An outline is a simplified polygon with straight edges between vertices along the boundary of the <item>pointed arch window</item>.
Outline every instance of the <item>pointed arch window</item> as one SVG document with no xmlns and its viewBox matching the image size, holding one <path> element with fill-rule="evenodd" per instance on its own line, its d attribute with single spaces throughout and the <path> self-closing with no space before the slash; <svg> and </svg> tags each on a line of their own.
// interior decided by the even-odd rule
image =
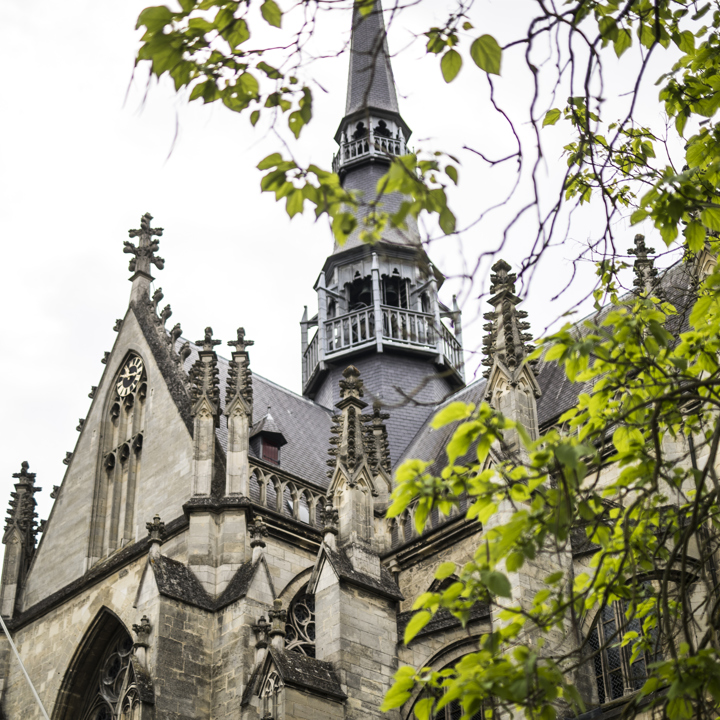
<svg viewBox="0 0 720 720">
<path fill-rule="evenodd" d="M 272 671 L 265 680 L 261 689 L 260 696 L 262 703 L 262 716 L 263 720 L 276 720 L 279 716 L 279 697 L 283 686 L 282 681 L 277 672 Z"/>
<path fill-rule="evenodd" d="M 315 605 L 314 596 L 307 593 L 307 584 L 296 595 L 290 604 L 286 624 L 286 636 L 285 641 L 286 649 L 295 651 L 310 657 L 315 657 Z"/>
<path fill-rule="evenodd" d="M 81 720 L 140 720 L 142 705 L 132 661 L 133 642 L 125 629 L 121 628 L 111 640 L 104 655 L 99 664 L 94 681 L 90 683 Z"/>
<path fill-rule="evenodd" d="M 137 482 L 141 470 L 145 428 L 146 404 L 148 389 L 145 363 L 139 355 L 131 353 L 127 356 L 109 389 L 100 443 L 100 468 L 96 482 L 95 497 L 91 535 L 90 560 L 94 562 L 135 540 L 137 531 L 135 513 Z"/>
<path fill-rule="evenodd" d="M 629 603 L 626 601 L 609 604 L 602 609 L 595 625 L 588 636 L 588 645 L 592 653 L 599 703 L 603 704 L 639 690 L 647 679 L 649 664 L 661 658 L 655 631 L 651 631 L 649 638 L 654 651 L 642 653 L 632 661 L 632 646 L 621 647 L 623 634 L 632 630 L 642 636 L 642 622 L 634 617 L 628 618 Z M 646 582 L 642 591 L 649 598 L 653 592 L 652 585 Z"/>
</svg>

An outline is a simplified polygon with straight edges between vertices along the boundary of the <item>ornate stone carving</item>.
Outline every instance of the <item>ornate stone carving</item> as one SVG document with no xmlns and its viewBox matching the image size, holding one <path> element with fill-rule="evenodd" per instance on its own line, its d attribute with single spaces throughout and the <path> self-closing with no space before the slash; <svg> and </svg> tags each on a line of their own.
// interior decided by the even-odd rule
<svg viewBox="0 0 720 720">
<path fill-rule="evenodd" d="M 256 624 L 251 626 L 256 636 L 256 643 L 255 647 L 258 649 L 262 649 L 267 648 L 269 639 L 269 634 L 271 626 L 264 616 L 261 616 L 258 620 Z"/>
<path fill-rule="evenodd" d="M 178 353 L 178 356 L 181 363 L 184 363 L 187 358 L 189 357 L 192 352 L 190 345 L 190 343 L 186 341 L 181 347 Z"/>
<path fill-rule="evenodd" d="M 323 534 L 329 533 L 337 535 L 339 518 L 338 510 L 334 507 L 330 498 L 326 498 L 326 503 L 324 507 L 319 510 L 320 518 L 323 525 Z"/>
<path fill-rule="evenodd" d="M 482 362 L 489 370 L 484 374 L 487 378 L 497 356 L 511 371 L 519 367 L 525 358 L 535 347 L 530 343 L 532 335 L 525 332 L 531 326 L 523 320 L 528 316 L 525 311 L 518 311 L 516 307 L 522 300 L 515 294 L 516 274 L 510 272 L 511 266 L 501 259 L 492 266 L 490 304 L 494 305 L 494 311 L 483 315 L 488 322 L 484 327 L 487 333 L 483 341 L 483 347 L 486 357 Z"/>
<path fill-rule="evenodd" d="M 101 361 L 102 364 L 107 364 L 109 360 L 110 356 L 110 352 L 108 352 L 106 351 L 103 356 L 102 360 Z"/>
<path fill-rule="evenodd" d="M 278 598 L 273 601 L 273 609 L 268 612 L 268 615 L 272 626 L 269 634 L 271 638 L 278 637 L 284 638 L 286 634 L 285 626 L 287 618 L 287 610 L 282 608 L 282 601 Z"/>
<path fill-rule="evenodd" d="M 285 648 L 291 650 L 315 658 L 315 607 L 314 596 L 307 594 L 306 588 L 299 592 L 292 601 L 289 608 L 286 625 Z"/>
<path fill-rule="evenodd" d="M 369 463 L 374 469 L 381 468 L 387 473 L 391 474 L 391 463 L 387 428 L 384 421 L 390 418 L 390 414 L 382 412 L 380 401 L 374 401 L 372 414 L 360 416 L 365 425 L 365 445 Z"/>
<path fill-rule="evenodd" d="M 260 516 L 255 518 L 254 522 L 250 524 L 248 529 L 252 539 L 250 545 L 252 548 L 259 547 L 265 548 L 266 544 L 264 539 L 269 534 L 267 526 Z"/>
<path fill-rule="evenodd" d="M 213 348 L 222 342 L 212 337 L 213 332 L 211 327 L 206 327 L 205 332 L 205 338 L 195 343 L 202 347 L 198 359 L 193 365 L 190 371 L 191 391 L 191 400 L 195 406 L 205 396 L 213 406 L 211 414 L 217 415 L 220 397 L 219 384 L 219 372 L 217 366 L 217 356 Z M 195 408 L 194 415 L 199 411 Z"/>
<path fill-rule="evenodd" d="M 118 318 L 115 322 L 113 329 L 115 332 L 119 332 L 122 326 L 123 320 L 124 319 Z"/>
<path fill-rule="evenodd" d="M 164 268 L 164 259 L 155 255 L 160 245 L 158 238 L 162 236 L 163 228 L 151 228 L 152 215 L 147 213 L 141 217 L 141 228 L 128 231 L 130 238 L 140 238 L 137 246 L 128 240 L 124 242 L 124 252 L 134 256 L 129 262 L 129 271 L 150 275 L 150 265 L 154 264 L 159 270 Z"/>
<path fill-rule="evenodd" d="M 254 345 L 254 341 L 245 339 L 245 329 L 241 326 L 237 331 L 237 340 L 229 341 L 227 345 L 235 348 L 232 354 L 232 359 L 229 365 L 229 371 L 226 390 L 226 406 L 229 406 L 234 397 L 239 394 L 245 400 L 246 404 L 252 408 L 253 397 L 252 378 L 252 372 L 249 367 L 249 355 L 247 348 Z"/>
<path fill-rule="evenodd" d="M 174 349 L 176 343 L 182 334 L 182 329 L 180 323 L 176 323 L 173 327 L 170 332 L 170 337 L 171 347 Z"/>
<path fill-rule="evenodd" d="M 172 315 L 172 310 L 170 304 L 167 304 L 163 309 L 160 315 L 160 320 L 163 326 L 164 327 L 168 320 Z"/>
<path fill-rule="evenodd" d="M 160 516 L 156 514 L 154 517 L 152 522 L 147 522 L 146 527 L 151 542 L 157 542 L 161 543 L 163 541 L 165 533 L 165 523 L 161 521 Z"/>
<path fill-rule="evenodd" d="M 78 422 L 78 427 L 77 425 L 76 429 L 79 433 L 82 429 L 85 422 L 85 420 L 84 418 L 80 418 Z"/>
<path fill-rule="evenodd" d="M 90 394 L 89 392 L 88 396 L 90 399 L 94 399 L 96 391 L 98 390 L 97 386 L 92 386 L 91 389 Z"/>
<path fill-rule="evenodd" d="M 62 462 L 65 466 L 69 465 L 72 458 L 73 454 L 72 452 L 66 452 L 66 455 Z"/>
<path fill-rule="evenodd" d="M 351 365 L 343 371 L 343 379 L 339 381 L 341 399 L 351 398 L 349 397 L 358 398 L 363 397 L 364 391 L 363 382 L 360 378 L 360 372 L 356 367 Z"/>
<path fill-rule="evenodd" d="M 633 283 L 634 287 L 634 292 L 639 293 L 644 292 L 648 294 L 654 293 L 658 295 L 658 271 L 654 265 L 654 259 L 652 256 L 655 252 L 654 248 L 647 247 L 645 243 L 645 236 L 641 234 L 637 234 L 634 239 L 634 247 L 629 249 L 628 253 L 636 257 L 633 267 L 635 276 Z"/>
<path fill-rule="evenodd" d="M 29 472 L 29 465 L 28 461 L 22 461 L 20 472 L 11 475 L 16 480 L 15 491 L 11 493 L 11 499 L 9 503 L 8 516 L 6 520 L 5 531 L 15 526 L 20 530 L 23 543 L 34 548 L 35 542 L 35 535 L 37 531 L 35 518 L 36 518 L 35 508 L 37 504 L 34 498 L 35 493 L 40 492 L 41 488 L 35 486 L 36 474 Z"/>
<path fill-rule="evenodd" d="M 137 640 L 135 646 L 149 647 L 147 641 L 152 628 L 151 624 L 148 617 L 144 615 L 141 619 L 140 623 L 133 624 L 132 628 L 134 633 L 137 635 Z"/>
<path fill-rule="evenodd" d="M 157 288 L 153 294 L 151 302 L 154 314 L 157 315 L 157 310 L 160 302 L 164 299 L 164 295 L 162 289 L 163 288 Z"/>
<path fill-rule="evenodd" d="M 54 485 L 53 488 L 52 492 L 50 494 L 50 498 L 52 499 L 56 499 L 59 495 L 60 490 L 60 486 Z"/>
</svg>

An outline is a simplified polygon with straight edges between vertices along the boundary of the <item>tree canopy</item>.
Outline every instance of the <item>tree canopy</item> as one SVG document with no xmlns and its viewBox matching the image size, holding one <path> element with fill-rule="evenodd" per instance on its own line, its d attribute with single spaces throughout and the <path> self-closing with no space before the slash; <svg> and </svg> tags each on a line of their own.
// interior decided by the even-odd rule
<svg viewBox="0 0 720 720">
<path fill-rule="evenodd" d="M 413 505 L 419 531 L 434 507 L 447 515 L 463 494 L 471 496 L 468 515 L 484 525 L 474 561 L 464 566 L 441 565 L 437 579 L 455 578 L 444 590 L 419 596 L 404 638 L 408 644 L 441 607 L 466 621 L 475 602 L 488 603 L 493 611 L 493 631 L 482 638 L 476 651 L 449 669 L 401 668 L 384 704 L 387 710 L 407 704 L 418 684 L 425 687 L 413 711 L 419 720 L 427 720 L 450 702 L 459 701 L 468 719 L 481 709 L 549 720 L 587 710 L 577 680 L 606 647 L 626 647 L 630 665 L 645 657 L 645 672 L 622 712 L 629 718 L 658 707 L 670 720 L 720 715 L 720 590 L 716 568 L 720 524 L 717 452 L 720 441 L 720 272 L 714 263 L 720 229 L 720 3 L 679 0 L 537 0 L 526 2 L 527 15 L 499 39 L 475 27 L 494 6 L 479 0 L 432 0 L 443 9 L 444 23 L 412 30 L 449 85 L 462 73 L 478 73 L 489 86 L 491 110 L 502 118 L 515 145 L 505 157 L 489 157 L 468 137 L 464 156 L 451 156 L 428 143 L 419 151 L 393 159 L 373 198 L 344 190 L 337 175 L 319 163 L 305 166 L 294 159 L 292 144 L 278 134 L 278 150 L 260 163 L 262 191 L 275 193 L 291 218 L 309 205 L 318 217 L 328 215 L 339 243 L 356 227 L 354 207 L 368 205 L 361 237 L 374 243 L 388 224 L 403 228 L 409 216 L 432 215 L 440 236 L 463 236 L 452 197 L 469 157 L 480 157 L 491 176 L 510 166 L 517 178 L 501 204 L 513 207 L 505 232 L 530 214 L 536 234 L 519 271 L 529 275 L 550 246 L 564 243 L 573 260 L 596 259 L 595 315 L 541 338 L 530 360 L 556 364 L 579 390 L 577 403 L 537 437 L 489 404 L 452 403 L 434 419 L 435 427 L 454 426 L 446 468 L 433 475 L 430 463 L 412 460 L 398 469 L 390 517 Z M 319 12 L 346 11 L 353 3 L 336 1 L 179 0 L 179 9 L 162 6 L 144 9 L 137 22 L 144 32 L 137 62 L 150 63 L 153 76 L 168 75 L 191 102 L 220 102 L 255 125 L 286 126 L 293 140 L 313 118 L 312 58 L 308 48 Z M 620 279 L 630 260 L 618 249 L 617 222 L 654 226 L 683 279 L 670 291 L 650 273 L 626 293 Z M 600 209 L 603 225 L 580 251 L 568 244 L 573 214 L 586 204 Z M 516 595 L 511 579 L 524 571 L 537 579 L 545 560 L 556 564 L 529 601 Z M 506 106 L 498 99 L 512 67 L 531 77 L 528 94 Z M 557 180 L 544 165 L 554 126 L 562 128 L 565 164 Z M 585 573 L 574 574 L 569 558 L 573 534 L 579 532 L 592 549 Z M 424 0 L 386 0 L 387 23 L 399 23 Z M 401 191 L 408 199 L 394 215 L 383 211 L 382 196 Z M 638 120 L 648 101 L 665 117 L 659 128 Z M 600 633 L 604 613 L 621 607 L 615 634 Z M 607 67 L 616 67 L 630 87 L 621 96 L 607 76 Z M 375 12 L 375 0 L 357 0 L 360 13 Z M 472 279 L 483 257 L 469 257 L 468 276 Z M 280 41 L 264 42 L 267 27 L 278 29 Z M 502 237 L 488 254 L 502 250 Z"/>
</svg>

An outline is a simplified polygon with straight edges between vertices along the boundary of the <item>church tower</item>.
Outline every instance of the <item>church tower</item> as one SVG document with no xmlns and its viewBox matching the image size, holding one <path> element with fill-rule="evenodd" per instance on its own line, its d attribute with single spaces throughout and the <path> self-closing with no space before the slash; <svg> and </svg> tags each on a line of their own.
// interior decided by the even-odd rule
<svg viewBox="0 0 720 720">
<path fill-rule="evenodd" d="M 334 138 L 340 147 L 332 162 L 344 188 L 361 192 L 357 227 L 342 247 L 335 242 L 332 254 L 327 258 L 315 286 L 318 297 L 318 314 L 309 319 L 306 312 L 301 322 L 303 394 L 328 408 L 340 401 L 338 390 L 342 372 L 351 362 L 361 372 L 369 397 L 392 409 L 388 427 L 391 460 L 394 464 L 430 414 L 430 407 L 464 385 L 462 337 L 460 312 L 454 300 L 452 310 L 439 301 L 438 290 L 444 279 L 425 254 L 414 218 L 409 218 L 405 229 L 386 227 L 379 242 L 373 246 L 362 242 L 359 236 L 377 193 L 377 185 L 395 157 L 406 155 L 411 131 L 401 115 L 390 61 L 380 0 L 367 16 L 354 8 L 346 111 Z M 379 198 L 379 211 L 395 213 L 405 198 L 397 192 Z"/>
</svg>

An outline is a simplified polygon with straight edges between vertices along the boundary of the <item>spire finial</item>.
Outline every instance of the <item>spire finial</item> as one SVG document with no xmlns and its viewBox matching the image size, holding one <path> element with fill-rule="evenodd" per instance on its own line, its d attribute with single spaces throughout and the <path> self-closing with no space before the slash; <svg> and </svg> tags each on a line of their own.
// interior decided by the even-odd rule
<svg viewBox="0 0 720 720">
<path fill-rule="evenodd" d="M 218 345 L 221 344 L 221 340 L 212 338 L 213 330 L 211 327 L 206 327 L 205 330 L 203 339 L 196 341 L 196 345 L 202 345 L 202 352 L 214 352 L 213 348 Z"/>
<path fill-rule="evenodd" d="M 647 247 L 645 243 L 645 236 L 641 234 L 637 234 L 634 239 L 634 247 L 629 249 L 628 253 L 635 256 L 634 268 L 635 278 L 633 283 L 636 293 L 645 292 L 649 294 L 657 291 L 656 288 L 658 272 L 654 265 L 654 259 L 652 256 L 655 252 L 654 248 Z"/>
<path fill-rule="evenodd" d="M 38 529 L 35 509 L 37 504 L 34 498 L 35 494 L 43 489 L 35 486 L 36 474 L 29 472 L 29 465 L 28 461 L 23 461 L 19 472 L 11 476 L 16 480 L 15 491 L 11 493 L 11 497 L 5 528 L 6 533 L 11 527 L 17 527 L 21 534 L 21 539 L 23 544 L 33 550 L 35 546 L 36 536 Z"/>
<path fill-rule="evenodd" d="M 244 327 L 237 328 L 237 340 L 228 341 L 227 345 L 235 348 L 235 352 L 246 352 L 246 348 L 254 345 L 254 341 L 245 339 L 245 331 Z"/>
<path fill-rule="evenodd" d="M 364 393 L 363 386 L 363 382 L 360 378 L 360 372 L 355 366 L 350 365 L 343 372 L 343 379 L 339 381 L 341 399 L 356 398 L 362 398 Z"/>
<path fill-rule="evenodd" d="M 484 327 L 487 333 L 483 342 L 486 357 L 481 363 L 489 368 L 484 374 L 487 378 L 496 359 L 502 361 L 511 372 L 520 367 L 526 355 L 535 348 L 529 343 L 532 339 L 532 335 L 526 332 L 531 325 L 523 320 L 527 317 L 527 312 L 517 310 L 517 305 L 522 301 L 515 293 L 516 274 L 511 272 L 511 266 L 501 258 L 492 267 L 490 297 L 489 302 L 495 307 L 494 311 L 483 315 L 488 322 Z"/>
<path fill-rule="evenodd" d="M 150 283 L 154 279 L 150 273 L 150 267 L 153 263 L 160 271 L 164 266 L 164 259 L 155 255 L 160 243 L 158 239 L 163 233 L 163 228 L 151 228 L 152 215 L 147 213 L 141 217 L 140 229 L 132 229 L 128 231 L 130 237 L 139 239 L 137 246 L 129 241 L 124 241 L 124 247 L 123 252 L 134 255 L 129 264 L 129 269 L 133 274 L 130 279 L 133 284 L 133 289 L 131 295 L 131 301 L 147 297 Z"/>
</svg>

